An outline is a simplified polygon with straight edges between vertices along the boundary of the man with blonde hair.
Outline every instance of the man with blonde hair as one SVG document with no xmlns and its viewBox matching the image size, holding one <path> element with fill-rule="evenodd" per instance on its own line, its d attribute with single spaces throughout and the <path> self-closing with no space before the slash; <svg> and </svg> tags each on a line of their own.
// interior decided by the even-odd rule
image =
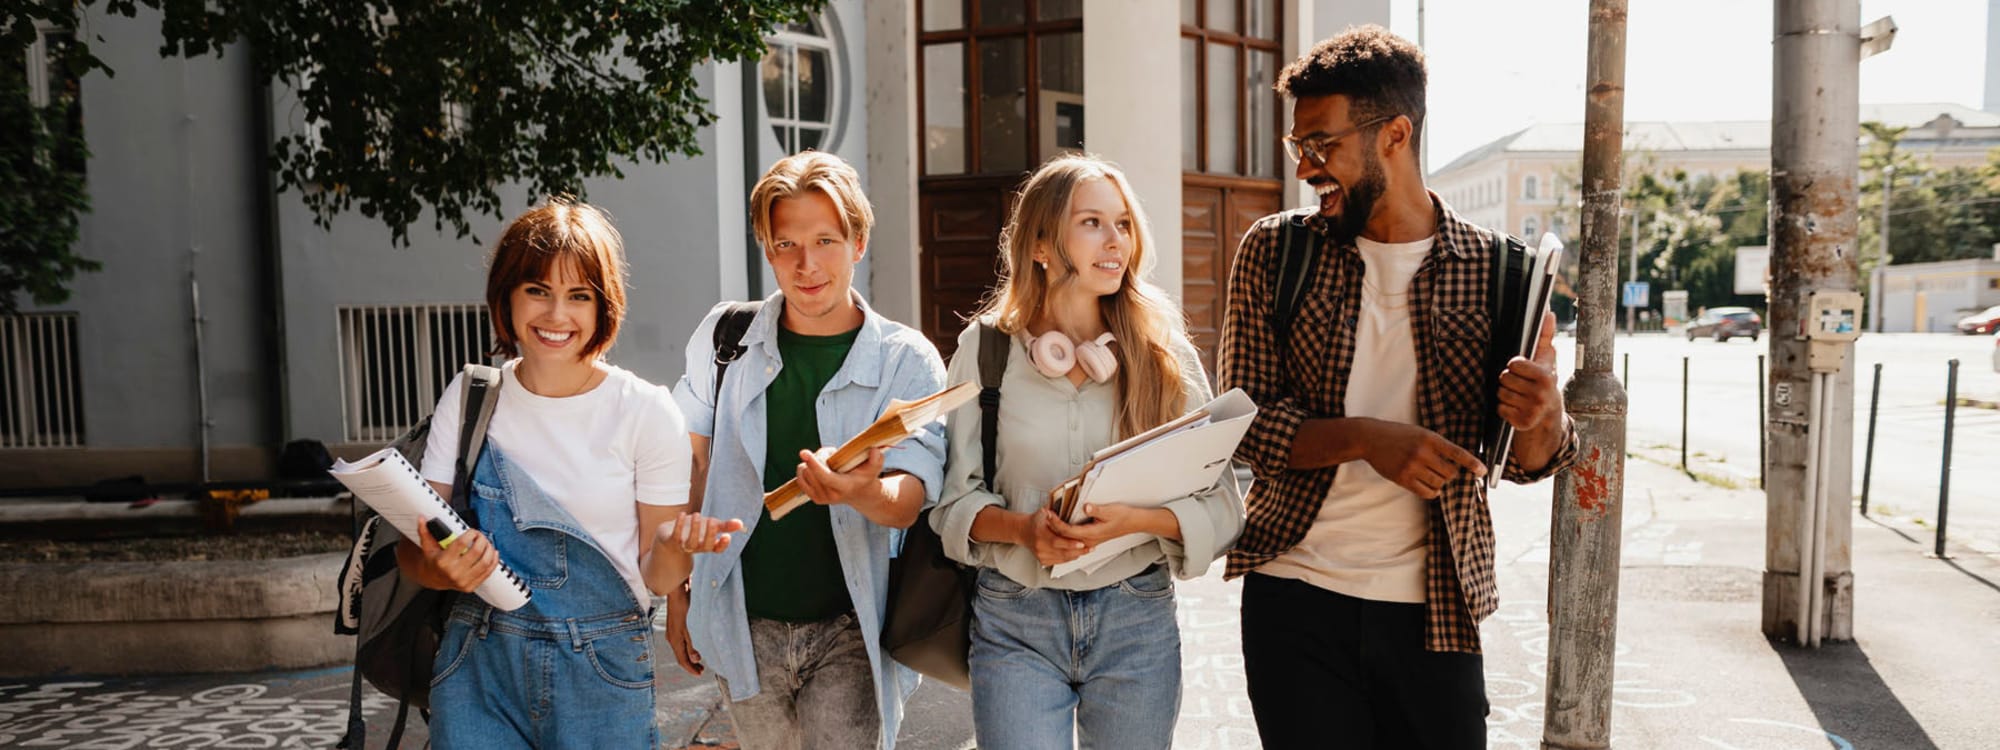
<svg viewBox="0 0 2000 750">
<path fill-rule="evenodd" d="M 756 184 L 751 196 L 752 226 L 780 288 L 760 303 L 720 303 L 701 322 L 686 347 L 686 370 L 674 393 L 689 423 L 695 459 L 694 508 L 679 524 L 685 551 L 697 553 L 690 584 L 670 597 L 668 639 L 681 666 L 695 674 L 715 668 L 744 748 L 892 748 L 905 700 L 918 681 L 915 673 L 892 661 L 877 639 L 886 613 L 889 560 L 902 535 L 941 488 L 945 446 L 941 425 L 934 425 L 892 451 L 874 450 L 863 464 L 843 473 L 824 464 L 825 450 L 864 430 L 895 400 L 914 400 L 943 388 L 945 371 L 940 355 L 922 333 L 876 314 L 851 287 L 855 266 L 864 255 L 873 216 L 854 169 L 835 155 L 808 151 L 777 161 Z M 773 521 L 760 498 L 796 476 L 813 501 Z"/>
</svg>

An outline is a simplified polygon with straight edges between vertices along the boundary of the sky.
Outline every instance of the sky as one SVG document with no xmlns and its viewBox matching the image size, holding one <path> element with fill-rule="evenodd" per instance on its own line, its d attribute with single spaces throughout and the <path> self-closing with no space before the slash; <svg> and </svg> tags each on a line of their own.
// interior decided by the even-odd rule
<svg viewBox="0 0 2000 750">
<path fill-rule="evenodd" d="M 1583 116 L 1588 13 L 1586 0 L 1422 0 L 1429 74 L 1430 163 L 1433 169 L 1472 149 L 1535 123 L 1581 122 Z M 1773 11 L 1769 0 L 1628 0 L 1625 119 L 1629 120 L 1766 120 L 1770 119 Z M 1892 49 L 1860 63 L 1860 101 L 1864 103 L 1949 102 L 1979 108 L 1983 100 L 1987 15 L 1987 0 L 1862 0 L 1860 19 L 1864 24 L 1888 14 L 1900 28 Z M 1417 0 L 1392 0 L 1391 30 L 1413 40 L 1418 37 Z"/>
</svg>

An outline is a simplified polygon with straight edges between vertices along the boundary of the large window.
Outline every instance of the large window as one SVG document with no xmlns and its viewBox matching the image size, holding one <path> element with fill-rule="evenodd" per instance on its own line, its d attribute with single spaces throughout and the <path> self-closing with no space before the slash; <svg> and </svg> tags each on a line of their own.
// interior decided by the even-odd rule
<svg viewBox="0 0 2000 750">
<path fill-rule="evenodd" d="M 482 304 L 431 304 L 425 305 L 342 307 L 338 312 L 344 432 L 348 442 L 377 442 L 393 439 L 428 414 L 445 387 L 465 363 L 486 362 L 494 339 L 486 307 Z"/>
<path fill-rule="evenodd" d="M 1021 173 L 1062 151 L 1082 151 L 1085 118 L 1081 0 L 925 0 L 920 7 L 923 110 L 923 173 L 927 175 Z"/>
<path fill-rule="evenodd" d="M 765 112 L 779 144 L 788 154 L 808 149 L 828 150 L 831 146 L 841 88 L 837 73 L 835 44 L 820 20 L 810 19 L 804 22 L 785 25 L 767 39 L 767 50 L 760 67 Z"/>
<path fill-rule="evenodd" d="M 1282 175 L 1280 140 L 1283 134 L 1279 96 L 1272 88 L 1279 70 L 1279 3 L 1275 0 L 1181 0 L 1182 126 L 1183 170 L 1192 172 L 1277 179 Z"/>
<path fill-rule="evenodd" d="M 81 447 L 84 441 L 77 339 L 77 317 L 75 313 L 39 313 L 0 316 L 0 448 Z"/>
</svg>

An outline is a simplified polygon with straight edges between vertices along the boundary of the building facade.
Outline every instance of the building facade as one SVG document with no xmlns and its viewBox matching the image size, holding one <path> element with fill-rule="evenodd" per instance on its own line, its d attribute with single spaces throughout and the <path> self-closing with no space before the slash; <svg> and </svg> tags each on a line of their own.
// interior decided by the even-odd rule
<svg viewBox="0 0 2000 750">
<path fill-rule="evenodd" d="M 1049 155 L 1072 149 L 1100 154 L 1125 168 L 1153 225 L 1154 280 L 1180 296 L 1204 351 L 1214 347 L 1225 280 L 1238 238 L 1258 216 L 1308 201 L 1278 146 L 1289 115 L 1271 86 L 1280 67 L 1313 42 L 1354 23 L 1388 23 L 1389 1 L 1183 0 L 1176 15 L 1147 0 L 923 0 L 904 2 L 831 1 L 816 18 L 771 34 L 763 60 L 704 65 L 698 80 L 718 120 L 699 134 L 700 157 L 620 165 L 625 177 L 587 182 L 589 199 L 610 212 L 626 242 L 632 283 L 627 323 L 610 359 L 657 383 L 678 379 L 686 337 L 714 301 L 762 296 L 774 287 L 749 230 L 747 189 L 769 162 L 803 147 L 838 153 L 860 169 L 879 221 L 855 285 L 881 313 L 918 327 L 947 349 L 995 275 L 997 234 L 1022 176 Z M 279 446 L 316 438 L 346 456 L 368 451 L 422 416 L 461 362 L 480 357 L 490 337 L 483 304 L 485 246 L 416 221 L 407 247 L 394 246 L 384 225 L 349 213 L 320 228 L 296 191 L 277 191 L 263 158 L 273 138 L 306 128 L 282 85 L 256 79 L 242 51 L 191 59 L 159 58 L 160 15 L 144 8 L 131 20 L 86 9 L 94 50 L 118 75 L 91 74 L 80 83 L 93 211 L 84 216 L 78 253 L 104 266 L 74 279 L 71 300 L 0 320 L 0 490 L 67 487 L 135 474 L 157 484 L 270 478 Z M 490 243 L 503 221 L 482 216 L 473 234 Z M 503 192 L 512 213 L 536 198 L 517 188 Z"/>
<path fill-rule="evenodd" d="M 1431 173 L 1430 187 L 1473 221 L 1527 237 L 1552 230 L 1567 243 L 1575 241 L 1575 228 L 1563 225 L 1563 209 L 1577 206 L 1575 186 L 1581 167 L 1582 124 L 1538 124 L 1500 138 L 1460 156 Z M 1692 176 L 1724 177 L 1740 171 L 1769 170 L 1771 125 L 1768 121 L 1728 122 L 1627 122 L 1623 148 L 1628 158 L 1644 160 L 1634 165 L 1657 171 L 1684 170 Z M 1939 168 L 1984 165 L 1991 150 L 2000 146 L 2000 115 L 1953 104 L 1881 104 L 1861 106 L 1862 121 L 1907 128 L 1897 148 L 1915 153 Z"/>
<path fill-rule="evenodd" d="M 1873 302 L 1873 330 L 1880 332 L 1917 332 L 1948 333 L 1957 332 L 1956 323 L 1963 317 L 2000 304 L 2000 250 L 1996 250 L 1995 258 L 1944 261 L 1887 266 L 1876 268 L 1872 287 L 1881 291 Z"/>
</svg>

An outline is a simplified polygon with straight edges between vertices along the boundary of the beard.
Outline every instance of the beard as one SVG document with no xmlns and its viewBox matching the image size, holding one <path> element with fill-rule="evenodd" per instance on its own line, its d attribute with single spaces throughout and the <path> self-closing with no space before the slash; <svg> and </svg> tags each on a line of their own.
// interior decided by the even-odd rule
<svg viewBox="0 0 2000 750">
<path fill-rule="evenodd" d="M 1328 227 L 1332 238 L 1342 243 L 1352 242 L 1363 233 L 1376 201 L 1386 192 L 1386 178 L 1379 159 L 1371 152 L 1365 159 L 1362 179 L 1352 185 L 1344 185 L 1340 193 L 1341 211 Z"/>
</svg>

